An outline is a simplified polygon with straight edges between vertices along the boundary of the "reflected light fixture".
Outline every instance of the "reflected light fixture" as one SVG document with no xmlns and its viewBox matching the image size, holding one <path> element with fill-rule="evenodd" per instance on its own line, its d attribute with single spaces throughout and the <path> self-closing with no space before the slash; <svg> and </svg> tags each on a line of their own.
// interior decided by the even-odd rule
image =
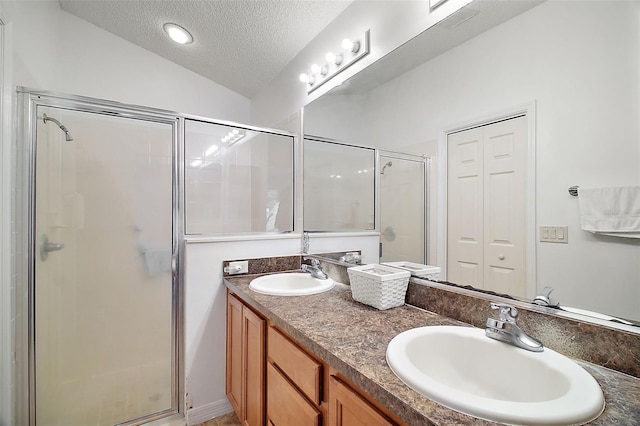
<svg viewBox="0 0 640 426">
<path fill-rule="evenodd" d="M 246 133 L 244 129 L 233 129 L 225 136 L 221 138 L 221 142 L 227 146 L 228 147 L 236 143 L 242 139 L 246 136 Z"/>
<path fill-rule="evenodd" d="M 353 41 L 347 38 L 343 40 L 341 45 L 343 49 L 353 53 L 357 53 L 360 49 L 360 42 L 358 41 Z"/>
<path fill-rule="evenodd" d="M 325 56 L 326 61 L 330 64 L 340 65 L 342 62 L 342 55 L 340 54 L 336 54 L 332 52 L 328 52 Z"/>
<path fill-rule="evenodd" d="M 307 93 L 309 94 L 326 82 L 328 81 L 369 53 L 369 35 L 370 31 L 366 30 L 361 38 L 354 40 L 346 38 L 342 41 L 340 54 L 335 51 L 330 51 L 324 55 L 326 62 L 323 64 L 315 63 L 309 68 L 309 72 L 303 73 L 299 75 L 299 80 L 307 85 Z"/>
<path fill-rule="evenodd" d="M 163 27 L 164 31 L 168 34 L 171 39 L 177 43 L 182 44 L 189 44 L 193 42 L 193 38 L 191 34 L 187 30 L 176 24 L 172 23 L 165 23 Z"/>
</svg>

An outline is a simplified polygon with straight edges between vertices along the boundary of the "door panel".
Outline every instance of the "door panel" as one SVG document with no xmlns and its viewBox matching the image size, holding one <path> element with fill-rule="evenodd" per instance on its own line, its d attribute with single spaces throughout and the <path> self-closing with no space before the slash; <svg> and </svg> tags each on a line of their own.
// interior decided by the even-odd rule
<svg viewBox="0 0 640 426">
<path fill-rule="evenodd" d="M 485 243 L 484 250 L 485 278 L 484 289 L 525 297 L 525 185 L 526 117 L 520 117 L 483 127 L 485 148 L 484 208 L 485 224 Z"/>
<path fill-rule="evenodd" d="M 426 263 L 426 256 L 425 217 L 426 213 L 425 176 L 425 161 L 420 161 L 381 155 L 380 162 L 382 169 L 380 173 L 380 221 L 382 252 L 381 261 L 409 261 L 421 264 Z"/>
<path fill-rule="evenodd" d="M 110 425 L 177 408 L 175 384 L 172 258 L 173 236 L 173 179 L 172 175 L 173 125 L 39 106 L 36 112 L 35 233 L 40 252 L 35 256 L 35 382 L 36 422 L 40 425 Z M 45 121 L 43 113 L 53 119 Z M 50 245 L 44 245 L 45 234 Z"/>
<path fill-rule="evenodd" d="M 448 139 L 448 166 L 447 170 L 448 194 L 448 252 L 447 279 L 452 282 L 467 285 L 473 285 L 483 289 L 483 253 L 484 237 L 483 230 L 484 224 L 483 201 L 483 134 L 481 129 L 472 129 L 450 135 Z"/>
<path fill-rule="evenodd" d="M 452 282 L 489 290 L 523 296 L 525 291 L 525 205 L 526 117 L 522 116 L 448 135 L 448 193 L 448 244 L 447 279 Z"/>
</svg>

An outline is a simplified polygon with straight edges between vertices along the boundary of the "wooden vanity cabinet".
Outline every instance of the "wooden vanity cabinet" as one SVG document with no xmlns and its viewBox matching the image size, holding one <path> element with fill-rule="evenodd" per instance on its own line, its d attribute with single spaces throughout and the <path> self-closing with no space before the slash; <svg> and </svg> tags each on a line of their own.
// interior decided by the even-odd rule
<svg viewBox="0 0 640 426">
<path fill-rule="evenodd" d="M 232 293 L 227 290 L 227 317 L 226 388 L 227 396 L 243 426 L 376 426 L 405 425 L 385 407 L 371 398 L 289 336 L 256 313 Z"/>
<path fill-rule="evenodd" d="M 328 420 L 327 424 L 330 426 L 391 426 L 395 425 L 381 413 L 367 400 L 349 386 L 346 382 L 335 376 L 331 375 L 329 379 L 329 395 Z"/>
<path fill-rule="evenodd" d="M 226 392 L 229 400 L 242 424 L 246 426 L 262 426 L 265 422 L 265 400 L 264 396 L 265 380 L 265 338 L 266 320 L 255 313 L 231 293 L 227 291 L 227 305 Z"/>
</svg>

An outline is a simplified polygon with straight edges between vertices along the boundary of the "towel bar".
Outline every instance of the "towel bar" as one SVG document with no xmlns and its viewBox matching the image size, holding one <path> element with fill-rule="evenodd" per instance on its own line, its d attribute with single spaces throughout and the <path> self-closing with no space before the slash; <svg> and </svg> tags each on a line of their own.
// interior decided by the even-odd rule
<svg viewBox="0 0 640 426">
<path fill-rule="evenodd" d="M 575 185 L 568 188 L 568 190 L 569 194 L 573 196 L 578 196 L 578 190 L 579 186 Z"/>
</svg>

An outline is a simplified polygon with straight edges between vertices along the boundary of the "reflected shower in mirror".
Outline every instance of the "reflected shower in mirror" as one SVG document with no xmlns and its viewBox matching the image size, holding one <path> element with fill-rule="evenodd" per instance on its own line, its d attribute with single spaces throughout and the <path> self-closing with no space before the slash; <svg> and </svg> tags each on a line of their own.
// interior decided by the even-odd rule
<svg viewBox="0 0 640 426">
<path fill-rule="evenodd" d="M 375 216 L 374 212 L 375 194 L 374 174 L 375 162 L 375 149 L 342 144 L 306 136 L 304 140 L 303 152 L 304 176 L 304 231 L 318 232 L 370 231 L 375 229 Z"/>
<path fill-rule="evenodd" d="M 525 297 L 531 300 L 546 287 L 553 287 L 553 299 L 564 305 L 640 322 L 640 239 L 600 235 L 581 230 L 579 198 L 570 195 L 566 189 L 577 184 L 582 188 L 638 185 L 640 181 L 640 77 L 640 1 L 578 1 L 510 2 L 485 0 L 471 2 L 466 8 L 475 8 L 479 13 L 459 25 L 448 25 L 447 20 L 428 30 L 335 89 L 305 107 L 305 131 L 346 142 L 365 139 L 370 146 L 432 157 L 429 216 L 429 264 L 440 266 L 446 274 L 448 250 L 447 195 L 447 134 L 521 114 L 526 118 L 523 174 L 525 245 Z M 549 227 L 567 230 L 560 242 L 541 241 Z M 494 152 L 510 153 L 507 142 Z M 454 213 L 474 217 L 472 208 Z M 461 150 L 463 158 L 471 159 L 471 151 Z M 486 203 L 486 191 L 479 205 Z"/>
</svg>

